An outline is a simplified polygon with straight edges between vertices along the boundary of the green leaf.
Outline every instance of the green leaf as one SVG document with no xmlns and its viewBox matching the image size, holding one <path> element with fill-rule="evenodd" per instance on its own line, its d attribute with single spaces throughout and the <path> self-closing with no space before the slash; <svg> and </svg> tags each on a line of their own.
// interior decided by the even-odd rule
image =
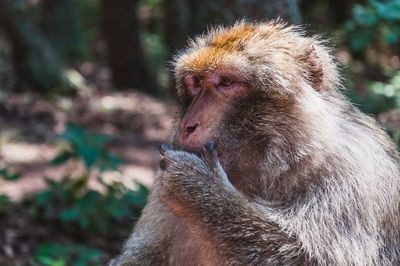
<svg viewBox="0 0 400 266">
<path fill-rule="evenodd" d="M 1 169 L 0 170 L 0 176 L 4 179 L 8 181 L 14 181 L 18 180 L 21 176 L 21 174 L 17 173 L 13 174 L 9 172 L 7 168 L 3 168 Z"/>
<path fill-rule="evenodd" d="M 86 138 L 87 134 L 86 130 L 85 130 L 82 128 L 72 124 L 68 124 L 67 126 L 67 130 L 62 134 L 61 133 L 60 138 L 65 140 L 77 146 L 85 145 Z"/>
<path fill-rule="evenodd" d="M 118 166 L 125 163 L 125 161 L 117 157 L 110 154 L 105 146 L 113 139 L 109 135 L 101 133 L 91 133 L 80 127 L 70 124 L 69 124 L 66 131 L 60 135 L 60 138 L 68 142 L 69 146 L 69 151 L 64 151 L 56 158 L 52 162 L 53 165 L 57 165 L 65 162 L 71 158 L 78 158 L 83 160 L 88 170 L 89 169 L 96 165 L 101 171 L 108 169 L 116 170 Z"/>
<path fill-rule="evenodd" d="M 80 178 L 79 178 L 73 182 L 72 183 L 69 189 L 70 190 L 70 194 L 74 195 L 72 196 L 77 196 L 79 192 L 80 192 L 85 188 L 88 181 L 88 177 L 86 175 Z"/>
<path fill-rule="evenodd" d="M 88 228 L 89 224 L 89 219 L 88 221 L 87 217 L 82 217 L 80 220 L 80 224 L 81 228 Z"/>
<path fill-rule="evenodd" d="M 107 143 L 111 141 L 112 139 L 109 135 L 100 133 L 96 133 L 98 134 L 92 134 L 91 139 L 94 143 L 98 144 L 102 144 L 102 146 Z"/>
<path fill-rule="evenodd" d="M 6 195 L 0 195 L 0 213 L 5 210 L 6 210 L 6 209 L 11 203 L 11 202 L 10 198 Z"/>
<path fill-rule="evenodd" d="M 57 166 L 62 164 L 66 162 L 70 159 L 72 158 L 76 158 L 77 157 L 76 153 L 75 153 L 71 151 L 65 150 L 61 152 L 57 157 L 53 159 L 50 163 L 51 166 Z"/>
<path fill-rule="evenodd" d="M 82 147 L 78 147 L 79 152 L 79 156 L 81 156 L 85 163 L 87 167 L 87 168 L 91 168 L 94 164 L 99 156 L 99 151 L 96 149 L 92 147 L 84 146 L 80 146 Z"/>
<path fill-rule="evenodd" d="M 373 38 L 373 36 L 370 31 L 364 30 L 358 30 L 360 31 L 353 32 L 351 36 L 351 49 L 354 51 L 359 51 L 363 49 L 368 45 L 369 45 Z"/>
<path fill-rule="evenodd" d="M 119 166 L 124 165 L 128 162 L 127 161 L 123 159 L 105 152 L 105 153 L 102 154 L 101 159 L 102 159 L 99 164 L 100 171 L 113 170 L 117 170 Z"/>
<path fill-rule="evenodd" d="M 53 243 L 43 242 L 39 247 L 33 257 L 35 261 L 33 261 L 39 263 L 42 265 L 60 266 L 71 265 L 80 265 L 84 266 L 89 265 L 100 265 L 99 260 L 103 254 L 99 250 L 91 248 L 87 246 L 78 244 L 70 245 L 61 244 L 57 243 Z"/>
<path fill-rule="evenodd" d="M 77 212 L 73 209 L 68 209 L 60 213 L 60 219 L 65 222 L 68 222 L 76 220 L 78 217 L 78 216 Z"/>
<path fill-rule="evenodd" d="M 85 249 L 82 255 L 79 259 L 79 261 L 75 264 L 74 264 L 75 266 L 80 265 L 87 265 L 88 260 L 89 261 L 93 261 L 99 259 L 99 258 L 102 254 L 103 253 L 98 250 L 92 249 Z"/>
<path fill-rule="evenodd" d="M 385 42 L 389 44 L 393 44 L 398 42 L 400 38 L 400 33 L 390 29 L 384 31 L 383 35 Z"/>
<path fill-rule="evenodd" d="M 371 9 L 358 4 L 355 4 L 353 10 L 353 17 L 355 22 L 359 25 L 363 26 L 367 26 L 369 27 L 377 24 L 378 22 L 378 18 L 376 12 Z"/>
<path fill-rule="evenodd" d="M 45 265 L 54 266 L 65 266 L 66 264 L 66 262 L 62 259 L 54 259 L 50 257 L 46 256 L 37 256 L 36 259 L 39 262 Z"/>
<path fill-rule="evenodd" d="M 370 0 L 372 8 L 373 6 L 381 18 L 381 19 L 390 21 L 393 20 L 399 20 L 400 18 L 400 2 L 398 1 L 386 1 L 384 2 L 380 1 Z"/>
<path fill-rule="evenodd" d="M 53 195 L 51 191 L 45 191 L 40 193 L 35 197 L 36 199 L 36 203 L 39 205 L 44 205 L 48 203 L 52 197 L 52 195 Z"/>
</svg>

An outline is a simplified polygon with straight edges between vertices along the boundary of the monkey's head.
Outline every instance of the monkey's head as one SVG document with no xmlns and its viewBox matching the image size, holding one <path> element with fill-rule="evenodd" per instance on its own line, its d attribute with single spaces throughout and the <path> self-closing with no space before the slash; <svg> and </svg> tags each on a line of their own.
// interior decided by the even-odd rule
<svg viewBox="0 0 400 266">
<path fill-rule="evenodd" d="M 278 151 L 285 153 L 276 156 L 297 158 L 304 155 L 311 140 L 315 142 L 323 130 L 315 130 L 316 126 L 323 127 L 328 125 L 315 125 L 314 119 L 321 123 L 320 113 L 329 111 L 324 103 L 337 96 L 338 78 L 336 67 L 326 47 L 315 37 L 305 37 L 299 28 L 287 26 L 279 22 L 274 21 L 266 23 L 252 23 L 240 22 L 226 28 L 217 28 L 191 41 L 186 50 L 176 56 L 174 64 L 178 95 L 181 106 L 181 110 L 174 138 L 174 145 L 185 150 L 196 152 L 200 151 L 208 141 L 215 141 L 222 164 L 226 171 L 244 167 L 252 161 L 265 160 L 268 152 L 272 154 Z M 302 151 L 298 150 L 296 142 L 301 142 Z M 241 160 L 246 155 L 247 160 Z"/>
</svg>

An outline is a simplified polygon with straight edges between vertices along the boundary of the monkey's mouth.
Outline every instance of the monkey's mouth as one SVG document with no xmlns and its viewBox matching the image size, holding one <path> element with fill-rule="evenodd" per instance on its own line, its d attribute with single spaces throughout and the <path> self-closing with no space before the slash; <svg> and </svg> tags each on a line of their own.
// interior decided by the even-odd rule
<svg viewBox="0 0 400 266">
<path fill-rule="evenodd" d="M 173 149 L 180 150 L 194 154 L 201 158 L 202 158 L 204 152 L 206 152 L 206 145 L 211 142 L 213 141 L 215 150 L 216 150 L 218 159 L 222 167 L 226 172 L 226 168 L 229 164 L 230 158 L 234 156 L 233 155 L 229 155 L 229 153 L 225 152 L 222 148 L 218 141 L 212 139 L 212 140 L 207 141 L 203 144 L 199 145 L 191 145 L 180 143 L 180 141 L 178 140 L 174 140 L 172 144 Z"/>
<path fill-rule="evenodd" d="M 214 141 L 208 141 L 207 143 L 201 146 L 197 146 L 181 145 L 177 143 L 173 143 L 172 147 L 175 149 L 180 150 L 194 154 L 200 157 L 202 157 L 204 152 L 206 152 L 206 145 L 207 145 L 212 142 L 215 150 L 216 150 L 218 158 L 222 166 L 226 160 L 226 157 L 224 152 L 220 149 L 219 148 L 218 142 Z"/>
<path fill-rule="evenodd" d="M 228 164 L 229 158 L 231 156 L 227 156 L 227 154 L 222 151 L 218 149 L 218 146 L 215 147 L 217 154 L 217 156 L 218 160 L 222 167 L 225 171 L 227 170 L 226 167 L 229 163 Z M 181 149 L 187 152 L 192 153 L 196 155 L 201 158 L 203 157 L 203 153 L 206 152 L 206 149 L 204 148 L 200 149 Z"/>
</svg>

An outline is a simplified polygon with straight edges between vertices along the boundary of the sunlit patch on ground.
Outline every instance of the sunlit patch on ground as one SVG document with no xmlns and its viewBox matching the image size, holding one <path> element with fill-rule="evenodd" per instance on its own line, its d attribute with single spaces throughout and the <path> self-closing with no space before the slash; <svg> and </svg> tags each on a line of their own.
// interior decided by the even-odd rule
<svg viewBox="0 0 400 266">
<path fill-rule="evenodd" d="M 121 176 L 123 177 L 122 181 L 127 187 L 136 188 L 133 182 L 132 181 L 134 180 L 148 187 L 151 186 L 154 180 L 155 170 L 152 168 L 145 167 L 139 166 L 131 165 L 126 167 L 125 167 Z"/>
<path fill-rule="evenodd" d="M 92 132 L 102 132 L 110 135 L 115 140 L 109 147 L 112 153 L 126 160 L 127 164 L 121 167 L 115 172 L 93 173 L 94 178 L 89 179 L 89 187 L 101 191 L 102 187 L 95 177 L 100 176 L 107 182 L 113 181 L 121 182 L 129 188 L 135 189 L 135 181 L 148 187 L 152 186 L 159 160 L 158 146 L 162 143 L 167 142 L 173 123 L 173 109 L 160 101 L 136 92 L 129 91 L 120 93 L 98 93 L 92 92 L 91 96 L 81 95 L 73 99 L 60 97 L 52 101 L 45 101 L 34 95 L 24 95 L 12 94 L 7 96 L 7 102 L 3 102 L 7 111 L 8 105 L 17 106 L 0 116 L 0 167 L 6 167 L 12 171 L 21 173 L 22 177 L 18 181 L 8 182 L 0 179 L 0 192 L 8 195 L 15 200 L 20 200 L 29 194 L 42 190 L 46 187 L 45 178 L 60 180 L 65 176 L 76 178 L 80 177 L 86 170 L 83 164 L 72 161 L 57 167 L 53 167 L 48 164 L 58 153 L 58 142 L 57 135 L 65 130 L 67 122 L 72 122 L 81 126 Z"/>
<path fill-rule="evenodd" d="M 54 148 L 50 148 L 49 145 L 44 145 L 42 144 L 40 145 L 21 142 L 19 143 L 6 143 L 0 147 L 0 152 L 2 160 L 3 160 L 9 164 L 26 163 L 36 163 L 55 156 L 56 152 Z"/>
</svg>

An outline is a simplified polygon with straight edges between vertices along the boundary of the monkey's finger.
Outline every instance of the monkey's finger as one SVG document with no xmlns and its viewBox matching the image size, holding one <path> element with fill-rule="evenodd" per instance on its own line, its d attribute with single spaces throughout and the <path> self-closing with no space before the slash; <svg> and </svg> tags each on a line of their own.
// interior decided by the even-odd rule
<svg viewBox="0 0 400 266">
<path fill-rule="evenodd" d="M 166 159 L 162 159 L 159 164 L 161 170 L 166 170 L 167 168 L 167 160 Z"/>
<path fill-rule="evenodd" d="M 166 151 L 172 150 L 172 148 L 167 144 L 162 144 L 159 149 L 159 150 L 162 156 L 163 155 L 164 155 Z"/>
<path fill-rule="evenodd" d="M 202 156 L 205 162 L 211 169 L 215 168 L 215 167 L 218 162 L 218 157 L 217 152 L 215 147 L 216 145 L 214 141 L 209 141 L 205 146 L 202 153 Z"/>
<path fill-rule="evenodd" d="M 205 148 L 208 152 L 213 153 L 216 151 L 215 148 L 215 141 L 212 141 L 208 142 L 205 146 Z"/>
<path fill-rule="evenodd" d="M 161 170 L 165 170 L 177 159 L 176 156 L 177 152 L 171 147 L 167 144 L 162 144 L 159 149 L 160 153 L 162 158 L 159 165 Z"/>
</svg>

